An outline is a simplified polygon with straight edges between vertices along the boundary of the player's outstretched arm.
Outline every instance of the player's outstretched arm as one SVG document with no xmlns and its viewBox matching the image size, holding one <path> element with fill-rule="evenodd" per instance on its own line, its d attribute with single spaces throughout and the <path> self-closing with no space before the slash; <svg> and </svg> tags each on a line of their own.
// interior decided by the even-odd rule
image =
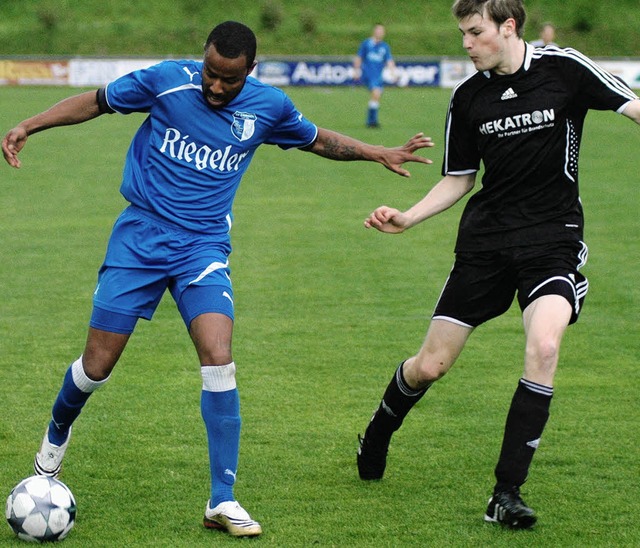
<svg viewBox="0 0 640 548">
<path fill-rule="evenodd" d="M 23 121 L 5 135 L 2 142 L 2 149 L 3 155 L 8 164 L 18 169 L 21 165 L 18 155 L 30 135 L 49 128 L 60 126 L 77 124 L 95 118 L 101 114 L 99 109 L 95 91 L 90 91 L 65 99 L 43 112 Z"/>
<path fill-rule="evenodd" d="M 431 137 L 425 137 L 423 133 L 416 134 L 406 143 L 400 147 L 389 148 L 382 146 L 369 144 L 330 130 L 318 128 L 318 135 L 316 141 L 307 150 L 323 157 L 336 160 L 347 161 L 363 160 L 368 161 L 374 161 L 380 163 L 390 170 L 404 177 L 409 177 L 410 173 L 401 166 L 407 162 L 417 162 L 431 165 L 432 160 L 416 155 L 415 151 L 434 146 Z"/>
<path fill-rule="evenodd" d="M 386 206 L 382 206 L 373 211 L 364 221 L 364 227 L 369 228 L 374 228 L 382 232 L 395 234 L 400 233 L 447 209 L 456 203 L 472 189 L 475 183 L 475 173 L 459 176 L 447 175 L 434 186 L 425 197 L 405 212 Z"/>
</svg>

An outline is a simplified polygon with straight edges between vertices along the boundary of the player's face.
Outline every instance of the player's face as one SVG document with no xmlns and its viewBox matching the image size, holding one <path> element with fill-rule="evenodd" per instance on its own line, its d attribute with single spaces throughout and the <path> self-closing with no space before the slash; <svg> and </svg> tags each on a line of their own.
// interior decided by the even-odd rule
<svg viewBox="0 0 640 548">
<path fill-rule="evenodd" d="M 380 25 L 376 25 L 374 28 L 373 32 L 373 36 L 375 40 L 379 42 L 383 40 L 385 35 L 385 30 L 384 26 Z"/>
<path fill-rule="evenodd" d="M 202 74 L 202 89 L 205 100 L 214 108 L 222 108 L 232 101 L 241 91 L 248 76 L 256 65 L 247 66 L 246 56 L 242 55 L 237 58 L 232 59 L 221 56 L 213 45 L 210 45 L 205 52 Z"/>
<path fill-rule="evenodd" d="M 506 51 L 507 47 L 504 24 L 499 26 L 486 15 L 484 17 L 476 14 L 460 20 L 459 27 L 463 37 L 463 45 L 476 69 L 481 71 L 494 70 L 498 73 L 502 72 L 501 67 L 506 61 Z"/>
</svg>

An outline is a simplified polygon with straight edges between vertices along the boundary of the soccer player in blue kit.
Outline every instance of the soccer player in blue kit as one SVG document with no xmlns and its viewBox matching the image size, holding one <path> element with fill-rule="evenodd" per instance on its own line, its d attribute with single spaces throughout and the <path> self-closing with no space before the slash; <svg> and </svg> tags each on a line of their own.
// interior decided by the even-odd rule
<svg viewBox="0 0 640 548">
<path fill-rule="evenodd" d="M 534 526 L 537 516 L 519 495 L 548 418 L 562 338 L 568 325 L 577 321 L 589 284 L 580 270 L 587 260 L 587 248 L 583 240 L 584 220 L 578 185 L 578 155 L 585 117 L 590 109 L 615 111 L 640 124 L 640 101 L 627 85 L 573 49 L 550 46 L 537 50 L 522 39 L 526 15 L 522 0 L 457 0 L 453 6 L 464 46 L 477 71 L 454 88 L 447 117 L 442 178 L 419 202 L 404 211 L 382 205 L 365 220 L 365 227 L 388 233 L 401 233 L 453 206 L 473 189 L 481 164 L 485 167 L 481 188 L 468 200 L 459 225 L 454 266 L 441 292 L 421 349 L 397 367 L 361 440 L 356 460 L 361 480 L 380 480 L 384 474 L 391 437 L 426 391 L 450 370 L 475 328 L 507 311 L 517 295 L 525 334 L 524 370 L 516 388 L 506 419 L 502 446 L 494 472 L 496 481 L 483 519 L 521 530 Z"/>
<path fill-rule="evenodd" d="M 385 67 L 395 72 L 396 66 L 392 56 L 390 46 L 383 40 L 385 35 L 385 27 L 379 23 L 374 26 L 372 35 L 361 43 L 353 64 L 355 81 L 362 81 L 370 92 L 367 113 L 367 127 L 375 128 L 379 127 L 379 115 L 380 102 L 384 85 L 383 74 Z"/>
<path fill-rule="evenodd" d="M 432 144 L 431 140 L 419 133 L 401 147 L 392 148 L 370 145 L 314 125 L 298 112 L 286 94 L 249 76 L 255 66 L 256 37 L 244 24 L 229 21 L 214 27 L 206 42 L 203 61 L 169 61 L 123 76 L 101 89 L 73 96 L 26 120 L 7 133 L 2 143 L 4 157 L 12 167 L 20 167 L 18 154 L 31 134 L 53 127 L 82 123 L 106 113 L 145 113 L 149 114 L 135 135 L 126 157 L 121 192 L 130 204 L 115 222 L 93 298 L 93 309 L 84 353 L 68 368 L 34 466 L 36 473 L 57 477 L 71 436 L 71 426 L 92 393 L 107 381 L 140 317 L 150 320 L 165 290 L 169 290 L 189 331 L 201 365 L 202 383 L 201 410 L 208 438 L 211 481 L 211 491 L 204 518 L 205 527 L 222 529 L 234 536 L 259 536 L 262 527 L 235 500 L 233 490 L 237 469 L 241 418 L 231 345 L 234 314 L 233 293 L 229 274 L 230 232 L 232 224 L 232 202 L 241 179 L 259 145 L 265 143 L 308 151 L 329 159 L 377 161 L 400 176 L 410 175 L 401 165 L 406 162 L 431 162 L 413 153 Z"/>
</svg>

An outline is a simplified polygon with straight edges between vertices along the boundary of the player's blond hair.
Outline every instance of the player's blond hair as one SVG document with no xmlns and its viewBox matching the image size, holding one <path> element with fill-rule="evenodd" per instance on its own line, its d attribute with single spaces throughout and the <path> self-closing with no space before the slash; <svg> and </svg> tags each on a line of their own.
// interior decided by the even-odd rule
<svg viewBox="0 0 640 548">
<path fill-rule="evenodd" d="M 508 19 L 513 18 L 516 24 L 516 32 L 518 37 L 522 38 L 524 34 L 524 27 L 526 18 L 526 14 L 522 0 L 456 0 L 452 7 L 452 11 L 455 17 L 459 20 L 476 14 L 484 16 L 486 11 L 487 16 L 499 26 Z"/>
</svg>

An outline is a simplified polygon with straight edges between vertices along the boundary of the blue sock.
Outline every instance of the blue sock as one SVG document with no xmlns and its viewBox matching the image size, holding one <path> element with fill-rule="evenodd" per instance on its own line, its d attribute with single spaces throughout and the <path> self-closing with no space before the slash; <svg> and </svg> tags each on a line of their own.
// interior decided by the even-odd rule
<svg viewBox="0 0 640 548">
<path fill-rule="evenodd" d="M 235 482 L 238 463 L 241 420 L 239 410 L 239 397 L 237 388 L 220 392 L 203 390 L 201 396 L 201 412 L 206 427 L 208 442 L 211 479 L 211 509 L 222 502 L 235 500 L 233 493 L 233 487 Z"/>
<path fill-rule="evenodd" d="M 378 125 L 378 115 L 379 111 L 380 103 L 375 101 L 370 101 L 368 105 L 367 118 L 367 125 Z"/>
<path fill-rule="evenodd" d="M 90 395 L 106 381 L 94 381 L 88 378 L 84 372 L 81 357 L 69 367 L 65 375 L 62 386 L 54 403 L 52 411 L 52 419 L 49 425 L 49 441 L 54 444 L 60 446 L 67 440 L 71 426 L 82 410 Z"/>
</svg>

